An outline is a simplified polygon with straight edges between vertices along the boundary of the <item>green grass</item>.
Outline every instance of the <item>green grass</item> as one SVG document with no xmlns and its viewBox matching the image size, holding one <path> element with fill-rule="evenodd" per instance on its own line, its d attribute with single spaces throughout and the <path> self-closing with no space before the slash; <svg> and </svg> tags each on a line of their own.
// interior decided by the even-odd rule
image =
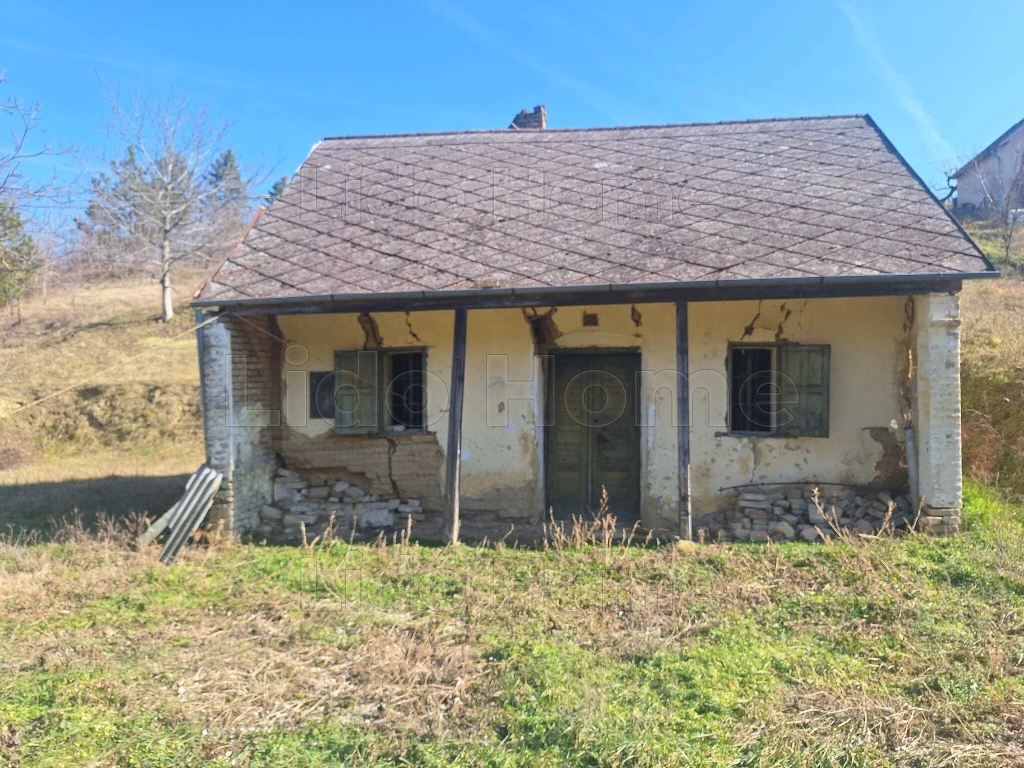
<svg viewBox="0 0 1024 768">
<path fill-rule="evenodd" d="M 156 565 L 151 553 L 132 553 L 115 533 L 97 539 L 78 534 L 61 543 L 0 548 L 0 760 L 23 766 L 139 765 L 350 766 L 1010 766 L 1024 762 L 1018 734 L 1024 718 L 1024 534 L 1019 510 L 974 486 L 968 488 L 964 535 L 946 540 L 914 536 L 862 544 L 675 547 L 586 547 L 559 550 L 485 549 L 331 543 L 306 549 L 219 544 L 190 550 L 173 569 Z"/>
</svg>

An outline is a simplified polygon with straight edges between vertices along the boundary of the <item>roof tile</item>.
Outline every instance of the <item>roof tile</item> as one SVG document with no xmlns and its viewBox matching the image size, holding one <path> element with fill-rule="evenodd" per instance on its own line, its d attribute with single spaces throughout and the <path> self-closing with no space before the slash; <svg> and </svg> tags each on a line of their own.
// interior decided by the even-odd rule
<svg viewBox="0 0 1024 768">
<path fill-rule="evenodd" d="M 861 116 L 711 124 L 580 130 L 508 131 L 332 138 L 318 144 L 285 190 L 202 291 L 200 299 L 220 301 L 303 295 L 660 282 L 860 274 L 947 274 L 987 272 L 991 266 L 906 166 L 871 122 Z"/>
</svg>

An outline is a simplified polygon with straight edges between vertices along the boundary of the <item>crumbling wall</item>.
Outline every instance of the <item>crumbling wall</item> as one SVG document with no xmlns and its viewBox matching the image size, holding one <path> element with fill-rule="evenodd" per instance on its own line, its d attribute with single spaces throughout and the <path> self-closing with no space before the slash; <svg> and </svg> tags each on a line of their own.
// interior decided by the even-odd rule
<svg viewBox="0 0 1024 768">
<path fill-rule="evenodd" d="M 722 542 L 739 541 L 759 542 L 797 540 L 812 542 L 847 534 L 870 536 L 913 529 L 919 521 L 908 494 L 897 491 L 892 492 L 813 484 L 788 484 L 779 486 L 761 486 L 751 489 L 738 489 L 728 495 L 728 504 L 723 510 L 696 518 L 693 523 L 694 536 L 697 540 Z"/>
<path fill-rule="evenodd" d="M 313 484 L 340 480 L 348 482 L 382 498 L 417 498 L 426 510 L 439 513 L 444 507 L 441 480 L 443 454 L 435 434 L 404 434 L 393 436 L 359 435 L 337 435 L 330 431 L 317 437 L 307 437 L 295 430 L 285 428 L 278 444 L 278 451 L 288 468 L 300 472 Z"/>
<path fill-rule="evenodd" d="M 276 445 L 285 464 L 317 481 L 338 475 L 383 497 L 420 498 L 426 513 L 443 510 L 444 454 L 447 443 L 447 413 L 453 322 L 453 312 L 429 312 L 283 316 L 279 320 L 286 339 L 282 379 L 288 416 Z M 545 371 L 535 357 L 557 348 L 641 349 L 642 367 L 653 375 L 644 378 L 641 394 L 645 422 L 641 429 L 641 506 L 644 523 L 660 529 L 677 525 L 676 433 L 672 424 L 675 351 L 673 304 L 479 310 L 469 311 L 462 451 L 461 504 L 463 516 L 537 522 L 545 511 L 543 456 L 545 405 Z M 308 372 L 332 370 L 335 349 L 426 349 L 427 432 L 358 436 L 336 435 L 331 423 L 308 418 Z"/>
<path fill-rule="evenodd" d="M 275 465 L 273 429 L 280 423 L 278 387 L 274 372 L 279 353 L 273 318 L 244 318 L 228 315 L 202 328 L 201 369 L 207 463 L 225 475 L 209 517 L 210 522 L 222 521 L 229 532 L 239 533 L 252 529 L 257 523 L 260 508 L 272 498 Z"/>
<path fill-rule="evenodd" d="M 285 342 L 282 364 L 278 371 L 286 415 L 275 444 L 282 463 L 290 469 L 299 471 L 314 484 L 342 479 L 382 498 L 417 498 L 426 511 L 438 513 L 444 509 L 442 467 L 444 442 L 438 430 L 446 425 L 452 327 L 451 313 L 438 311 L 414 313 L 402 312 L 281 316 L 279 321 Z M 358 435 L 336 434 L 333 422 L 309 416 L 309 372 L 333 372 L 335 350 L 410 349 L 425 350 L 426 362 L 427 415 L 425 431 Z"/>
<path fill-rule="evenodd" d="M 307 541 L 324 533 L 332 525 L 336 534 L 347 536 L 355 529 L 373 533 L 397 525 L 403 527 L 427 519 L 419 499 L 381 496 L 344 479 L 333 479 L 328 472 L 319 472 L 316 480 L 289 469 L 281 468 L 276 471 L 272 504 L 263 505 L 259 515 L 260 523 L 255 532 L 272 539 L 299 540 L 305 535 Z"/>
<path fill-rule="evenodd" d="M 709 514 L 728 503 L 729 487 L 754 483 L 843 483 L 894 492 L 906 484 L 903 432 L 909 418 L 908 381 L 916 330 L 906 297 L 888 297 L 784 301 L 696 302 L 690 303 L 691 472 L 695 515 Z M 285 340 L 280 373 L 287 417 L 275 443 L 284 464 L 317 482 L 341 478 L 383 498 L 418 498 L 426 512 L 442 511 L 453 315 L 450 311 L 285 316 L 279 319 Z M 672 303 L 470 311 L 468 327 L 462 466 L 462 507 L 464 515 L 538 520 L 545 504 L 543 465 L 545 374 L 533 355 L 566 348 L 639 349 L 641 353 L 641 514 L 645 526 L 674 529 L 678 520 L 675 309 Z M 729 341 L 822 343 L 831 345 L 830 437 L 741 437 L 727 434 Z M 355 436 L 336 435 L 332 424 L 308 418 L 308 372 L 333 370 L 335 349 L 425 349 L 427 369 L 427 430 L 422 433 Z"/>
</svg>

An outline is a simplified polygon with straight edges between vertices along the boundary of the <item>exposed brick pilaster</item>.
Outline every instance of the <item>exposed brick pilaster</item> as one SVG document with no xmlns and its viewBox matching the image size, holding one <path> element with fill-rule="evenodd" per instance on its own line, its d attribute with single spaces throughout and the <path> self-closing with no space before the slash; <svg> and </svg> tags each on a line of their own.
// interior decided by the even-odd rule
<svg viewBox="0 0 1024 768">
<path fill-rule="evenodd" d="M 253 528 L 257 524 L 260 507 L 272 499 L 275 462 L 272 428 L 279 424 L 280 417 L 273 364 L 277 351 L 270 323 L 264 318 L 241 319 L 227 316 L 203 328 L 201 364 L 204 404 L 204 432 L 208 464 L 224 474 L 224 480 L 210 515 L 211 522 L 223 521 L 229 531 L 237 534 Z"/>
</svg>

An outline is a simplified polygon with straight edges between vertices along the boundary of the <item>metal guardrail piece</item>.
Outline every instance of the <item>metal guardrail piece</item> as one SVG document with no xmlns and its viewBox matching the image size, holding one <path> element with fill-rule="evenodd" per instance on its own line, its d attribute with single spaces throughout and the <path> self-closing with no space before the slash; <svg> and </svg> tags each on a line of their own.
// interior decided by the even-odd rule
<svg viewBox="0 0 1024 768">
<path fill-rule="evenodd" d="M 189 497 L 189 493 L 197 481 L 205 472 L 209 471 L 205 463 L 187 480 L 185 493 L 175 504 L 154 522 L 150 526 L 146 531 L 137 538 L 137 546 L 141 549 L 150 545 L 166 530 L 185 500 Z"/>
<path fill-rule="evenodd" d="M 189 537 L 199 526 L 212 506 L 215 495 L 219 489 L 224 475 L 209 469 L 195 484 L 191 490 L 192 498 L 178 509 L 176 517 L 170 524 L 170 532 L 160 555 L 160 561 L 167 565 L 172 564 Z"/>
<path fill-rule="evenodd" d="M 150 546 L 166 530 L 167 536 L 159 560 L 166 565 L 172 564 L 189 537 L 202 523 L 213 504 L 214 499 L 223 481 L 223 475 L 203 464 L 187 482 L 185 492 L 182 497 L 143 534 L 136 540 L 140 547 Z"/>
</svg>

